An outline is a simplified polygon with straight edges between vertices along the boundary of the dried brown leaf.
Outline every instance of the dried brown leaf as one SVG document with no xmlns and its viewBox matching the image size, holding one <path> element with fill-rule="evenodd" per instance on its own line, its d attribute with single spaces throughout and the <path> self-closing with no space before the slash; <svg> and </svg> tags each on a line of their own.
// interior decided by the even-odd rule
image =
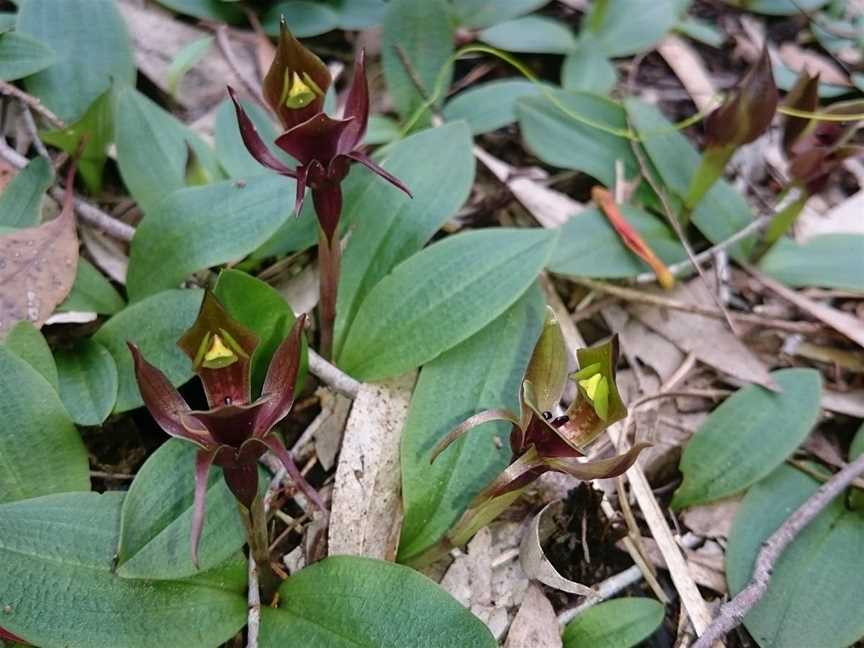
<svg viewBox="0 0 864 648">
<path fill-rule="evenodd" d="M 78 239 L 70 200 L 57 218 L 40 226 L 14 231 L 0 237 L 0 340 L 18 321 L 27 320 L 40 328 L 50 316 L 57 305 L 64 300 L 70 291 L 75 278 L 78 258 Z"/>
<path fill-rule="evenodd" d="M 553 606 L 540 587 L 535 584 L 530 584 L 524 600 L 510 628 L 504 648 L 559 648 L 563 645 L 556 615 Z"/>
<path fill-rule="evenodd" d="M 393 560 L 397 549 L 402 516 L 400 490 L 399 440 L 406 420 L 411 393 L 416 377 L 416 371 L 384 382 L 362 384 L 346 425 L 342 448 L 336 473 L 329 533 L 329 555 L 346 554 Z"/>
</svg>

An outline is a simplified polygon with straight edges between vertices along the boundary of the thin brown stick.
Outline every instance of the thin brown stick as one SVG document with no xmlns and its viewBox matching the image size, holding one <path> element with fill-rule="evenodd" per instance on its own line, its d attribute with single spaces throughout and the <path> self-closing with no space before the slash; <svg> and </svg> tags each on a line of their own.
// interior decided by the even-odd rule
<svg viewBox="0 0 864 648">
<path fill-rule="evenodd" d="M 351 399 L 356 399 L 360 386 L 359 382 L 336 367 L 327 361 L 310 348 L 308 352 L 309 371 L 318 378 L 338 392 Z"/>
<path fill-rule="evenodd" d="M 53 165 L 53 161 L 39 135 L 37 127 L 30 108 L 24 104 L 22 114 L 26 130 L 33 141 L 33 145 L 39 155 Z"/>
<path fill-rule="evenodd" d="M 219 25 L 215 31 L 215 37 L 217 45 L 226 62 L 234 74 L 249 94 L 260 106 L 269 111 L 269 108 L 266 103 L 262 94 L 261 85 L 257 79 L 249 78 L 240 67 L 228 36 L 228 29 L 227 25 Z"/>
<path fill-rule="evenodd" d="M 700 262 L 696 259 L 695 255 L 677 217 L 672 210 L 665 192 L 653 176 L 647 163 L 643 156 L 638 143 L 634 141 L 630 144 L 640 168 L 642 175 L 660 199 L 667 220 L 684 248 L 690 262 L 697 271 L 707 290 L 720 311 L 729 328 L 735 336 L 739 338 L 739 333 L 725 306 L 711 287 Z"/>
<path fill-rule="evenodd" d="M 718 614 L 698 640 L 693 644 L 692 648 L 708 648 L 716 641 L 741 624 L 747 613 L 762 599 L 768 588 L 775 564 L 783 552 L 809 523 L 853 483 L 855 479 L 864 474 L 864 455 L 860 455 L 854 462 L 848 464 L 825 483 L 793 513 L 786 520 L 763 544 L 757 558 L 752 578 L 746 587 L 737 594 L 733 599 L 721 606 Z"/>
<path fill-rule="evenodd" d="M 258 572 L 257 565 L 254 558 L 250 555 L 248 561 L 248 593 L 247 603 L 248 607 L 247 626 L 247 641 L 246 648 L 258 648 L 258 638 L 260 629 L 261 611 L 261 600 L 258 579 Z"/>
<path fill-rule="evenodd" d="M 92 226 L 119 240 L 130 242 L 134 234 L 135 230 L 132 226 L 115 219 L 76 194 L 74 201 L 76 211 L 83 221 Z M 10 147 L 5 141 L 0 138 L 0 157 L 18 169 L 22 169 L 29 162 L 26 158 Z M 49 190 L 50 195 L 61 205 L 64 197 L 64 190 L 57 185 Z"/>
<path fill-rule="evenodd" d="M 20 101 L 41 115 L 57 129 L 66 129 L 66 123 L 46 107 L 42 104 L 41 100 L 23 91 L 12 84 L 4 81 L 0 81 L 0 94 L 12 97 Z"/>
<path fill-rule="evenodd" d="M 717 319 L 722 319 L 722 314 L 712 308 L 685 302 L 654 294 L 640 291 L 625 287 L 585 278 L 568 278 L 573 282 L 584 286 L 589 289 L 608 294 L 626 301 L 648 304 L 660 308 L 665 308 L 687 312 Z M 801 334 L 813 334 L 826 330 L 822 324 L 808 322 L 791 322 L 780 319 L 763 317 L 755 314 L 731 312 L 730 316 L 739 322 Z"/>
<path fill-rule="evenodd" d="M 701 398 L 716 401 L 720 398 L 731 395 L 733 392 L 728 390 L 712 389 L 695 389 L 691 390 L 672 391 L 649 394 L 640 398 L 629 405 L 630 409 L 635 409 L 648 402 L 659 399 L 688 397 L 689 398 Z"/>
</svg>

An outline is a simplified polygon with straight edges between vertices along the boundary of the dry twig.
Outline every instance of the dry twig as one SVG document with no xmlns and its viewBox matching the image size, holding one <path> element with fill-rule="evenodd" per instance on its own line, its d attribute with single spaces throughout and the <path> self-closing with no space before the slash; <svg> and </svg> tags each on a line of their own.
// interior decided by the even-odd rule
<svg viewBox="0 0 864 648">
<path fill-rule="evenodd" d="M 763 544 L 756 561 L 753 575 L 748 585 L 735 596 L 732 600 L 721 606 L 719 613 L 692 648 L 709 648 L 715 641 L 719 640 L 741 623 L 745 615 L 759 602 L 766 592 L 776 563 L 784 550 L 816 516 L 853 483 L 855 479 L 864 473 L 864 454 L 853 462 L 848 464 L 825 483 L 792 514 Z"/>
<path fill-rule="evenodd" d="M 65 129 L 67 124 L 41 103 L 41 100 L 23 91 L 14 85 L 4 81 L 0 81 L 0 94 L 12 97 L 20 101 L 28 107 L 39 113 L 57 129 Z"/>
<path fill-rule="evenodd" d="M 309 371 L 328 385 L 338 392 L 351 399 L 355 399 L 359 391 L 360 383 L 327 361 L 312 349 L 308 349 Z"/>
</svg>

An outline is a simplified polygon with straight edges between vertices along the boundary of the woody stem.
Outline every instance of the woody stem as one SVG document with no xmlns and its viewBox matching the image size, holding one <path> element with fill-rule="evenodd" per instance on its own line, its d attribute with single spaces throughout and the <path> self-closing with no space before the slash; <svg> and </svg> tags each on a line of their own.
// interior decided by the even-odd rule
<svg viewBox="0 0 864 648">
<path fill-rule="evenodd" d="M 253 501 L 250 509 L 246 509 L 241 503 L 239 507 L 246 527 L 247 537 L 250 553 L 257 566 L 259 585 L 265 602 L 271 601 L 279 586 L 280 580 L 273 570 L 270 561 L 269 538 L 266 513 L 264 507 L 263 498 L 259 493 Z"/>
<path fill-rule="evenodd" d="M 332 360 L 334 326 L 336 315 L 336 304 L 341 262 L 341 247 L 338 235 L 335 232 L 331 240 L 322 228 L 319 228 L 319 271 L 320 293 L 320 324 L 321 328 L 320 347 L 320 354 L 327 360 Z"/>
</svg>

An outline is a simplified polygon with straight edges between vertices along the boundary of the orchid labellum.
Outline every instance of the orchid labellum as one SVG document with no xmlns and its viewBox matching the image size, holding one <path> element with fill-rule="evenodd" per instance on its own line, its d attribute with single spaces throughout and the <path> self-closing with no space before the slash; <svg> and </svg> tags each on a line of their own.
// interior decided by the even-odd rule
<svg viewBox="0 0 864 648">
<path fill-rule="evenodd" d="M 212 463 L 220 467 L 228 487 L 245 509 L 251 510 L 258 494 L 258 459 L 269 450 L 280 459 L 288 473 L 307 497 L 319 507 L 324 508 L 317 492 L 306 482 L 280 438 L 272 430 L 290 411 L 294 402 L 295 385 L 300 365 L 302 332 L 306 315 L 298 318 L 289 334 L 275 352 L 268 369 L 260 397 L 251 401 L 250 360 L 258 344 L 258 338 L 253 332 L 229 316 L 217 299 L 207 291 L 195 324 L 178 340 L 178 346 L 189 356 L 205 390 L 209 410 L 193 411 L 162 371 L 147 362 L 135 344 L 128 344 L 133 357 L 136 377 L 144 403 L 158 425 L 169 435 L 194 443 L 198 448 L 196 460 L 194 507 L 191 540 L 193 562 L 197 563 L 197 550 L 204 522 L 207 476 Z"/>
</svg>

